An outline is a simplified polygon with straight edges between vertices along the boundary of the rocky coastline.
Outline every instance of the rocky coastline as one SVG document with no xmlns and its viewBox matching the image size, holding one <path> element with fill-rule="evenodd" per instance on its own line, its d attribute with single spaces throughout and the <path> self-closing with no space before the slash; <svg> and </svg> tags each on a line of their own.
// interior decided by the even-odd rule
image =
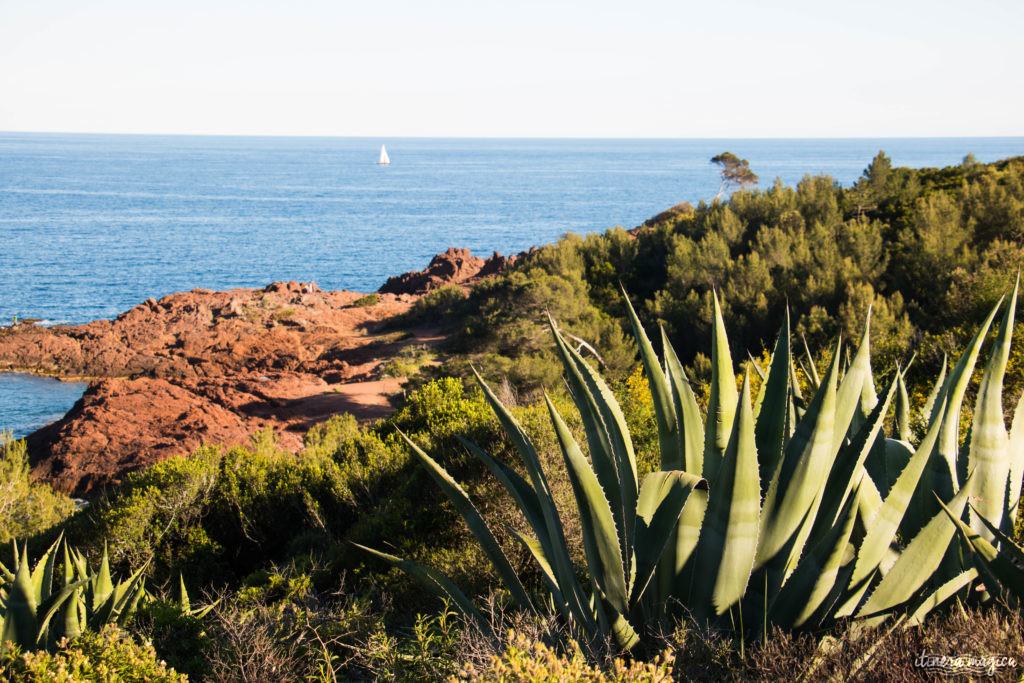
<svg viewBox="0 0 1024 683">
<path fill-rule="evenodd" d="M 273 429 L 280 446 L 298 452 L 304 431 L 336 414 L 347 412 L 364 421 L 385 417 L 394 410 L 389 397 L 401 392 L 402 378 L 381 377 L 380 367 L 407 345 L 439 345 L 445 338 L 437 326 L 405 324 L 401 318 L 422 295 L 449 284 L 467 288 L 479 279 L 500 273 L 516 259 L 495 254 L 486 260 L 471 255 L 468 249 L 451 249 L 434 257 L 426 269 L 392 277 L 373 296 L 351 291 L 323 291 L 314 283 L 274 282 L 261 289 L 238 289 L 218 292 L 199 289 L 148 300 L 112 319 L 82 325 L 42 327 L 26 322 L 0 330 L 0 371 L 19 371 L 90 382 L 83 396 L 62 419 L 27 436 L 33 475 L 62 491 L 81 496 L 94 495 L 119 481 L 128 473 L 172 456 L 188 453 L 203 444 L 247 444 L 258 430 Z"/>
</svg>

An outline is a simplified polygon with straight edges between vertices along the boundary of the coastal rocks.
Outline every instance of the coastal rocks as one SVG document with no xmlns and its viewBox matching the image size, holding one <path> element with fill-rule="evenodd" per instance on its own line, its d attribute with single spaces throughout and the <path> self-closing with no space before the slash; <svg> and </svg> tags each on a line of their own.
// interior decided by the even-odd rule
<svg viewBox="0 0 1024 683">
<path fill-rule="evenodd" d="M 60 421 L 29 436 L 29 450 L 34 474 L 77 496 L 96 492 L 123 478 L 126 473 L 174 455 L 187 454 L 202 443 L 246 444 L 254 431 L 273 428 L 281 447 L 298 452 L 302 446 L 302 434 L 315 424 L 343 411 L 364 420 L 384 417 L 392 411 L 387 394 L 399 392 L 400 380 L 379 380 L 377 368 L 405 345 L 429 343 L 435 331 L 383 329 L 385 323 L 408 310 L 417 297 L 382 294 L 373 305 L 356 305 L 363 295 L 356 292 L 325 292 L 312 283 L 273 283 L 262 290 L 192 291 L 148 300 L 112 319 L 82 325 L 46 327 L 24 324 L 0 330 L 0 370 L 20 370 L 70 379 L 94 380 L 80 402 Z"/>
<path fill-rule="evenodd" d="M 99 320 L 84 325 L 43 327 L 27 324 L 0 329 L 0 371 L 24 371 L 92 382 L 82 398 L 63 419 L 34 433 L 27 440 L 34 475 L 75 496 L 98 493 L 134 471 L 175 455 L 184 455 L 203 444 L 248 444 L 253 433 L 268 428 L 275 432 L 279 447 L 298 452 L 307 429 L 343 411 L 365 420 L 385 417 L 393 410 L 388 397 L 400 391 L 401 379 L 379 377 L 381 364 L 406 346 L 437 344 L 444 339 L 431 327 L 396 328 L 395 321 L 423 294 L 450 283 L 463 286 L 506 270 L 517 257 L 474 258 L 468 249 L 451 249 L 434 257 L 426 270 L 391 278 L 370 303 L 360 292 L 322 291 L 314 282 L 274 282 L 261 289 L 218 291 L 200 289 L 148 299 L 111 320 Z"/>
<path fill-rule="evenodd" d="M 514 260 L 515 256 L 505 257 L 496 252 L 486 260 L 472 255 L 469 249 L 459 248 L 449 248 L 446 252 L 434 256 L 425 270 L 408 272 L 388 279 L 378 292 L 382 294 L 409 295 L 422 295 L 446 285 L 465 285 L 484 277 L 498 274 L 507 268 Z"/>
<path fill-rule="evenodd" d="M 131 380 L 111 379 L 92 382 L 83 396 L 62 420 L 41 429 L 27 437 L 34 464 L 33 474 L 68 494 L 86 495 L 118 482 L 127 473 L 171 456 L 189 452 L 203 443 L 244 444 L 249 443 L 249 432 L 246 424 L 234 413 L 185 389 L 164 380 L 142 378 Z"/>
</svg>

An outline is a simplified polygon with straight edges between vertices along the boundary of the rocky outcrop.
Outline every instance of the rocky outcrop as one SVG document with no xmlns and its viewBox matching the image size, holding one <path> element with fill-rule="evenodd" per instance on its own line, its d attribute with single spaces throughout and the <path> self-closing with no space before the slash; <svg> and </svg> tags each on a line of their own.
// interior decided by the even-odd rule
<svg viewBox="0 0 1024 683">
<path fill-rule="evenodd" d="M 122 378 L 146 376 L 177 380 L 281 371 L 341 372 L 346 377 L 351 369 L 344 352 L 367 345 L 363 335 L 379 326 L 381 321 L 407 310 L 412 300 L 406 297 L 381 297 L 376 305 L 367 307 L 352 305 L 363 295 L 353 292 L 323 292 L 314 286 L 297 283 L 275 283 L 261 290 L 194 291 L 169 295 L 157 301 L 150 299 L 111 320 L 102 320 L 79 326 L 38 327 L 23 324 L 0 333 L 0 370 L 24 370 L 66 378 Z"/>
<path fill-rule="evenodd" d="M 173 455 L 188 453 L 202 443 L 245 444 L 256 430 L 272 428 L 283 447 L 299 451 L 303 432 L 338 412 L 351 412 L 364 419 L 380 418 L 390 411 L 386 394 L 399 391 L 399 380 L 377 378 L 377 367 L 406 344 L 423 342 L 430 331 L 408 330 L 412 336 L 381 328 L 412 305 L 413 296 L 381 295 L 373 306 L 355 304 L 364 295 L 354 292 L 323 292 L 313 283 L 281 282 L 256 290 L 209 291 L 199 289 L 144 302 L 115 318 L 77 326 L 40 327 L 26 324 L 0 330 L 0 370 L 23 370 L 65 378 L 93 380 L 82 399 L 63 419 L 29 436 L 29 449 L 34 473 L 64 491 L 81 495 L 93 493 L 121 479 L 127 473 Z"/>
<path fill-rule="evenodd" d="M 465 285 L 505 270 L 515 259 L 495 253 L 487 260 L 472 256 L 468 249 L 451 249 L 434 257 L 426 270 L 391 278 L 370 306 L 360 292 L 323 291 L 314 283 L 276 282 L 258 290 L 239 289 L 219 292 L 201 289 L 148 300 L 113 319 L 74 326 L 39 327 L 28 323 L 0 329 L 0 370 L 33 372 L 68 379 L 92 380 L 81 401 L 61 420 L 29 435 L 29 450 L 34 474 L 68 493 L 90 495 L 122 479 L 126 474 L 174 455 L 189 453 L 201 444 L 247 444 L 255 431 L 273 428 L 282 447 L 299 451 L 305 430 L 339 412 L 349 412 L 364 420 L 386 416 L 392 409 L 387 396 L 400 390 L 400 380 L 378 377 L 379 366 L 405 345 L 441 341 L 433 330 L 386 328 L 422 294 L 447 284 Z"/>
<path fill-rule="evenodd" d="M 378 292 L 383 294 L 408 295 L 422 295 L 446 285 L 467 285 L 484 277 L 495 275 L 503 271 L 515 260 L 515 256 L 505 257 L 496 252 L 486 260 L 472 255 L 469 249 L 449 248 L 445 253 L 435 255 L 425 270 L 408 272 L 388 279 Z"/>
<path fill-rule="evenodd" d="M 236 414 L 181 387 L 160 379 L 141 378 L 129 380 L 111 379 L 92 382 L 83 396 L 62 420 L 41 429 L 29 436 L 28 445 L 35 458 L 34 475 L 46 480 L 59 490 L 80 495 L 88 495 L 119 481 L 123 475 L 171 456 L 187 453 L 204 443 L 226 444 L 245 444 L 249 442 L 249 426 Z"/>
</svg>

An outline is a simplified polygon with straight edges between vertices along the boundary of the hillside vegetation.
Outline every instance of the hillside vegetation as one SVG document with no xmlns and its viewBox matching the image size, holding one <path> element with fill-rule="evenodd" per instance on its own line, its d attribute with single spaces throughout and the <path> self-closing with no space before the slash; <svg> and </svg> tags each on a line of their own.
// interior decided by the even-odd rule
<svg viewBox="0 0 1024 683">
<path fill-rule="evenodd" d="M 551 385 L 559 373 L 549 352 L 551 341 L 541 322 L 546 309 L 571 333 L 595 347 L 611 377 L 623 378 L 632 368 L 636 352 L 626 340 L 622 285 L 647 325 L 663 324 L 682 361 L 706 376 L 713 292 L 717 292 L 735 349 L 758 356 L 771 344 L 786 307 L 812 349 L 822 348 L 838 334 L 854 339 L 872 305 L 872 336 L 875 367 L 885 370 L 919 352 L 919 369 L 934 373 L 944 357 L 963 345 L 975 324 L 1008 289 L 1024 259 L 1024 156 L 984 165 L 967 158 L 961 166 L 938 169 L 893 168 L 884 153 L 879 153 L 852 187 L 843 188 L 826 176 L 806 176 L 794 189 L 776 181 L 769 189 L 736 191 L 727 199 L 673 207 L 632 232 L 617 228 L 600 235 L 568 235 L 556 243 L 530 252 L 507 274 L 486 280 L 459 304 L 444 303 L 459 336 L 457 349 L 485 368 L 528 390 Z M 1019 368 L 1013 386 L 1019 386 Z"/>
<path fill-rule="evenodd" d="M 913 664 L 917 652 L 996 654 L 1024 659 L 1023 630 L 1013 551 L 1024 539 L 1024 513 L 1010 514 L 1010 491 L 992 557 L 974 550 L 980 518 L 965 510 L 967 472 L 955 472 L 963 529 L 927 493 L 895 478 L 940 425 L 957 468 L 979 459 L 971 446 L 972 420 L 993 433 L 1001 413 L 1019 451 L 1024 423 L 1011 419 L 1024 383 L 1024 332 L 1004 302 L 988 333 L 973 337 L 1013 283 L 1024 257 L 1024 157 L 941 169 L 897 169 L 880 153 L 852 188 L 819 176 L 668 210 L 631 232 L 618 228 L 584 238 L 572 235 L 522 256 L 511 270 L 478 283 L 469 294 L 447 287 L 420 299 L 409 316 L 445 317 L 452 339 L 441 364 L 423 365 L 394 416 L 365 426 L 342 414 L 308 431 L 299 455 L 280 448 L 271 432 L 256 433 L 249 448 L 209 445 L 138 472 L 83 510 L 29 479 L 23 446 L 4 435 L 0 458 L 0 536 L 26 543 L 0 554 L 0 606 L 26 618 L 3 629 L 23 636 L 17 646 L 0 646 L 0 680 L 91 680 L 138 670 L 163 680 L 443 680 L 775 680 L 813 669 L 815 677 L 916 679 L 925 674 Z M 579 477 L 601 450 L 594 414 L 629 435 L 632 455 L 607 441 L 602 483 L 635 466 L 634 483 L 662 476 L 684 436 L 669 436 L 666 414 L 707 431 L 686 444 L 716 452 L 735 474 L 737 452 L 745 452 L 751 500 L 772 497 L 769 470 L 750 458 L 776 435 L 776 456 L 790 474 L 806 460 L 780 443 L 812 443 L 841 400 L 852 406 L 837 437 L 817 440 L 844 456 L 828 491 L 842 490 L 863 464 L 881 496 L 913 490 L 915 506 L 894 533 L 889 560 L 936 559 L 905 603 L 886 603 L 888 621 L 877 627 L 832 614 L 816 626 L 793 618 L 742 624 L 748 605 L 701 622 L 679 609 L 662 610 L 639 588 L 633 613 L 662 615 L 637 626 L 643 642 L 628 649 L 603 626 L 566 625 L 557 588 L 577 584 L 594 593 L 605 567 L 594 561 L 595 518 L 581 501 Z M 854 571 L 850 548 L 865 548 L 874 502 L 862 481 L 855 495 L 831 496 L 810 538 L 821 539 L 797 564 L 801 584 L 818 586 L 818 576 L 847 577 Z M 559 517 L 568 562 L 555 581 L 522 537 L 539 529 L 533 507 L 516 499 L 516 483 L 536 474 L 516 435 L 527 434 L 546 482 L 544 505 Z M 788 308 L 792 322 L 792 362 L 774 382 L 770 362 Z M 489 547 L 467 527 L 457 493 L 464 490 L 495 538 Z M 964 407 L 932 412 L 931 390 L 953 376 Z M 385 560 L 356 543 L 439 571 L 426 585 Z M 719 489 L 718 473 L 685 459 L 692 491 Z M 440 574 L 462 589 L 473 609 L 436 597 Z M 45 625 L 28 597 L 34 590 L 48 606 L 63 594 L 59 618 Z M 108 569 L 113 597 L 138 596 L 112 610 L 96 609 Z M 655 345 L 639 349 L 623 288 Z M 467 441 L 505 464 L 506 489 Z M 88 583 L 44 592 L 90 567 L 100 567 Z M 854 356 L 871 305 L 870 355 Z M 735 438 L 719 419 L 729 400 L 737 412 Z M 67 627 L 88 613 L 85 634 L 62 643 Z M 981 357 L 957 370 L 953 364 L 972 343 Z M 519 609 L 513 572 L 534 609 Z M 120 592 L 136 571 L 146 590 Z M 632 548 L 633 537 L 615 525 L 621 537 L 608 545 Z M 475 366 L 497 395 L 489 395 L 471 377 Z M 873 395 L 856 384 L 873 369 Z M 436 469 L 410 449 L 406 436 L 436 463 Z M 657 329 L 660 324 L 679 359 L 675 364 Z M 659 366 L 674 386 L 659 394 Z M 440 468 L 460 485 L 438 486 Z M 786 396 L 768 408 L 752 397 Z M 930 456 L 924 477 L 941 476 Z M 583 445 L 578 458 L 567 455 L 571 441 Z M 1005 347 L 1005 384 L 996 384 Z M 923 626 L 902 626 L 927 612 Z M 701 594 L 695 611 L 712 609 Z M 980 570 L 986 591 L 973 590 Z M 872 399 L 888 407 L 872 414 Z M 496 546 L 508 561 L 494 563 Z"/>
</svg>

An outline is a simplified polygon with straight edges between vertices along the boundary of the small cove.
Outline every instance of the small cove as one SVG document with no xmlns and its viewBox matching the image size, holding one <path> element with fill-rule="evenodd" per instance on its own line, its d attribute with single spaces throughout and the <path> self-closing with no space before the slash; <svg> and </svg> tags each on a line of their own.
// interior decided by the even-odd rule
<svg viewBox="0 0 1024 683">
<path fill-rule="evenodd" d="M 68 411 L 83 394 L 87 386 L 85 382 L 65 382 L 52 378 L 23 373 L 0 372 L 0 430 L 13 430 L 14 438 L 23 438 L 33 431 L 59 419 Z"/>
</svg>

